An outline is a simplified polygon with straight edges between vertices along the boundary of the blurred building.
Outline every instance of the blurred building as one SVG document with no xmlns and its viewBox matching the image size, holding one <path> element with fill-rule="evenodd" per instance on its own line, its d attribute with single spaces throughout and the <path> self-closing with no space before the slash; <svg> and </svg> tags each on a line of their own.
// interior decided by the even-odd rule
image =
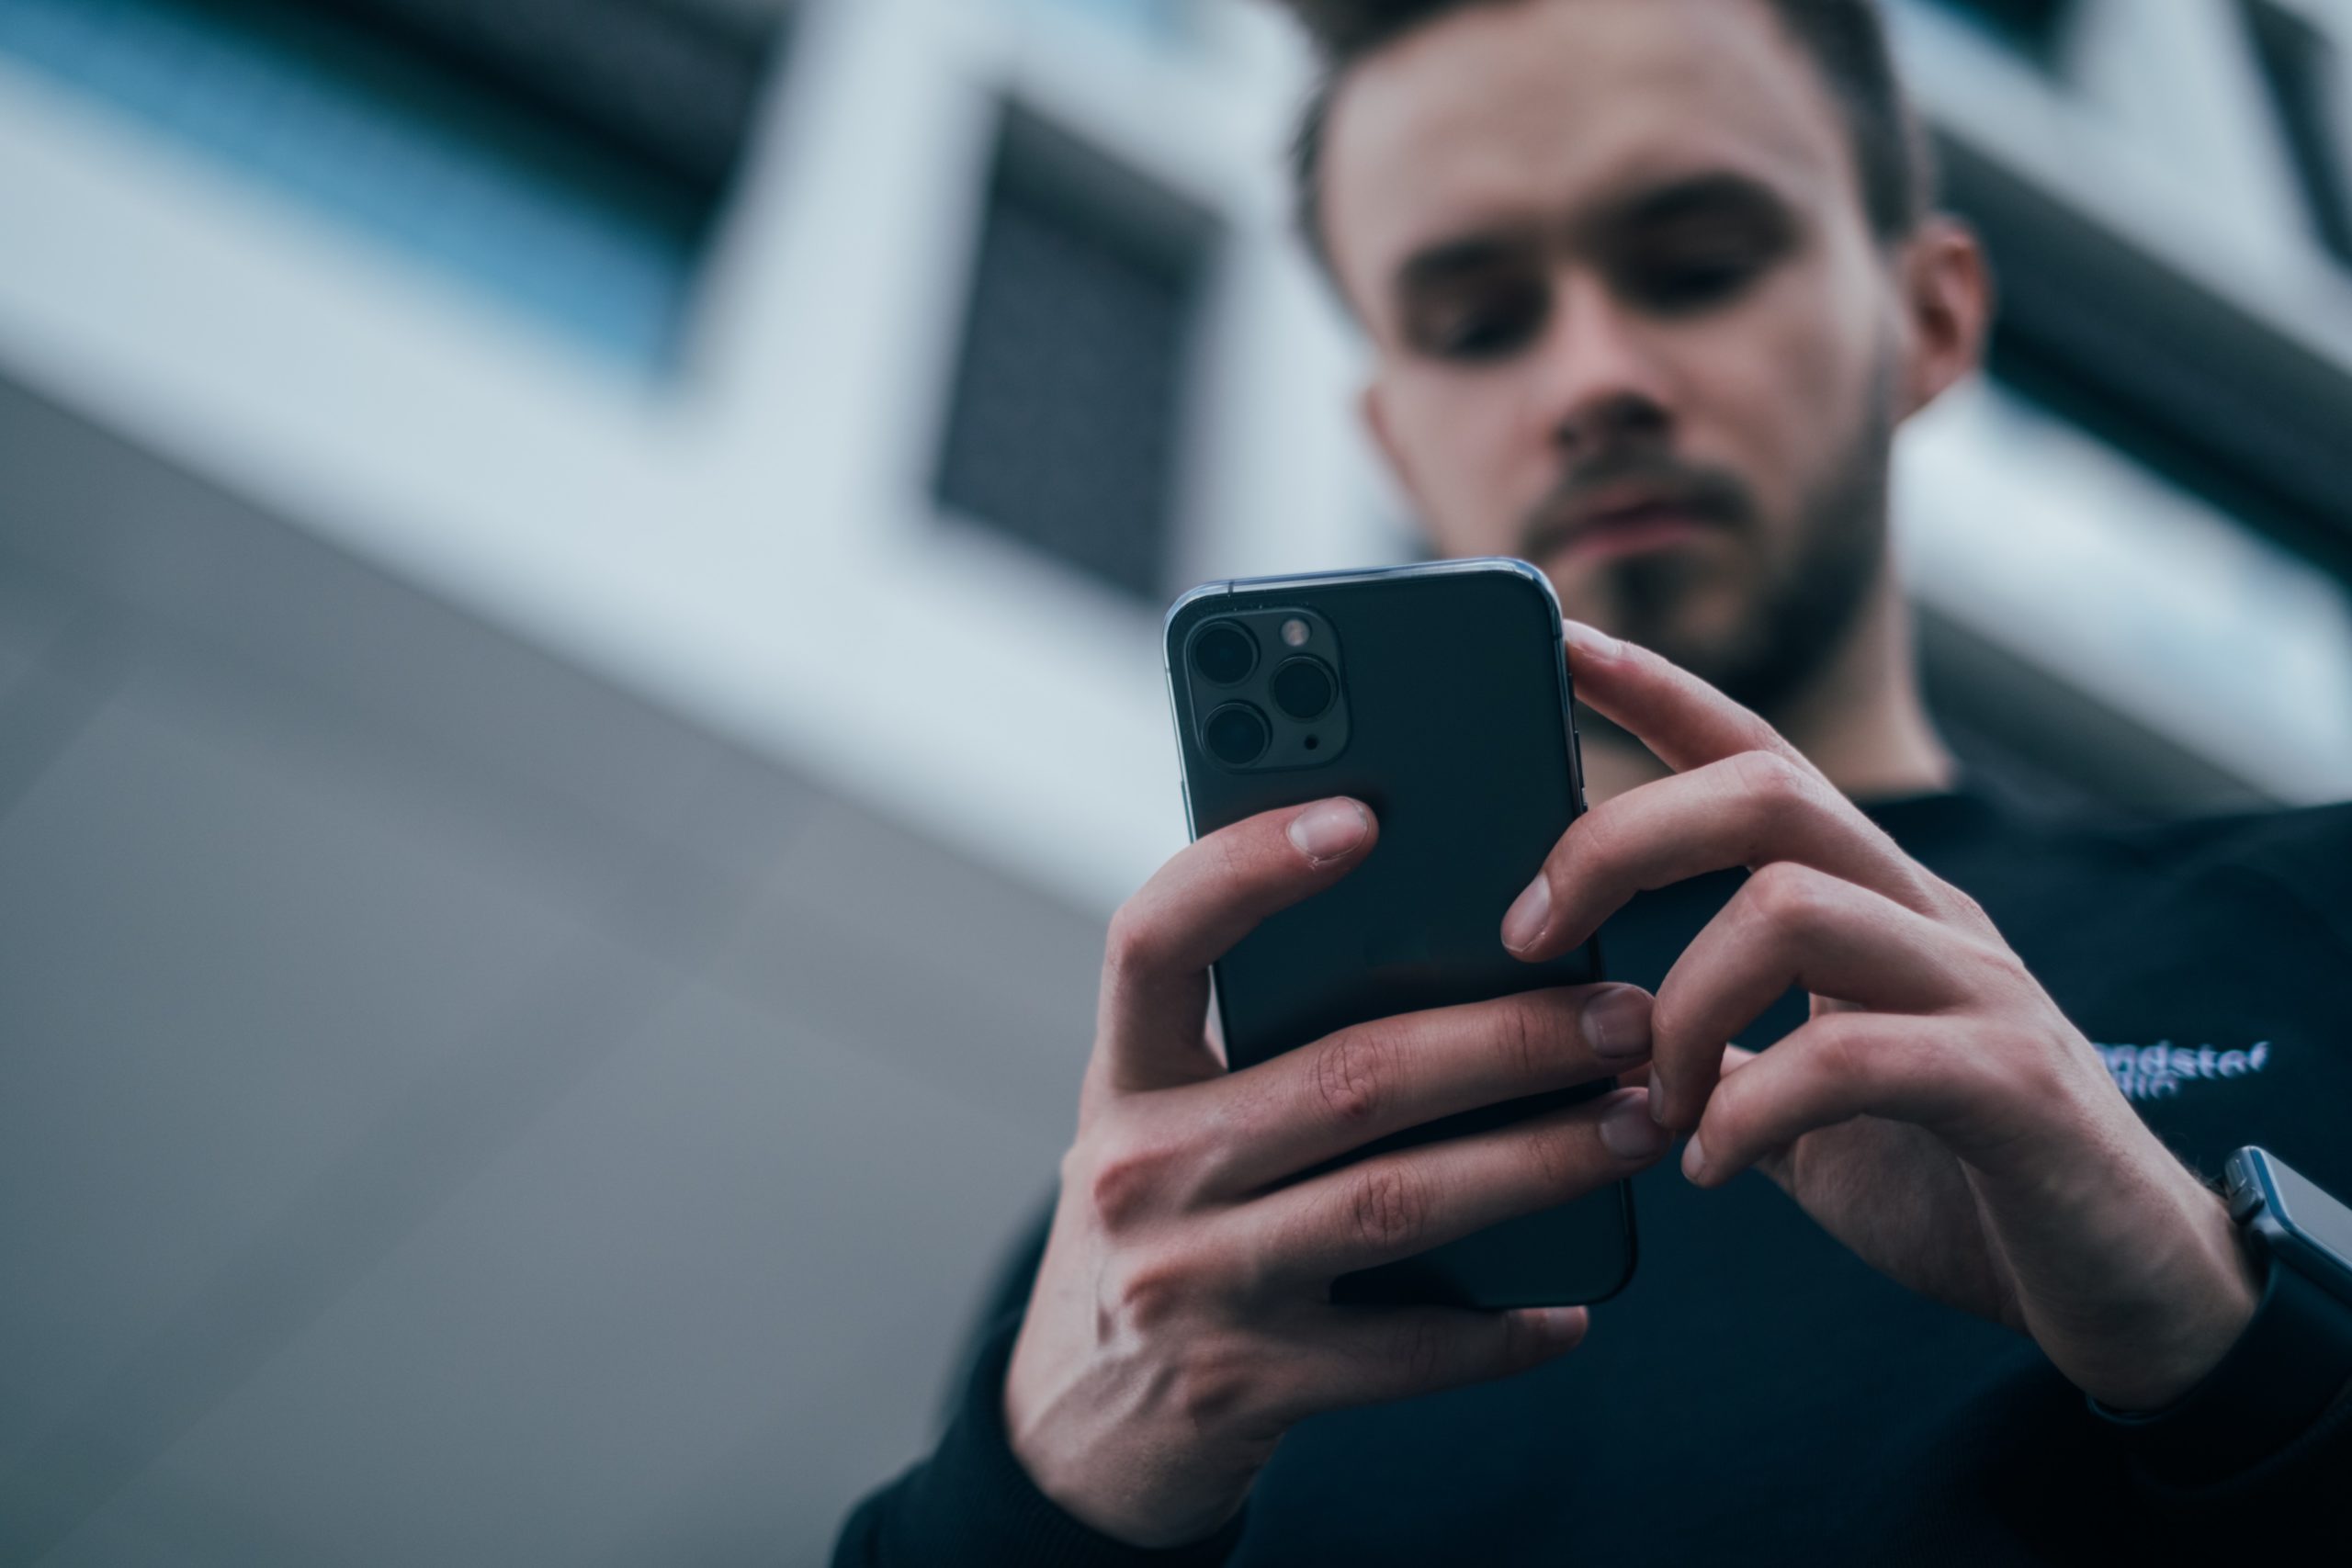
<svg viewBox="0 0 2352 1568">
<path fill-rule="evenodd" d="M 1396 559 L 1414 547 L 1348 413 L 1357 351 L 1291 245 L 1280 156 L 1305 65 L 1284 26 L 1241 0 L 0 0 L 0 1562 L 814 1562 L 852 1495 L 919 1451 L 988 1262 L 1050 1181 L 1088 1040 L 1099 920 L 1182 836 L 1155 635 L 1169 593 L 1202 578 Z M 1905 437 L 1897 510 L 1939 711 L 1965 753 L 2000 786 L 2051 807 L 2160 814 L 2352 794 L 2352 233 L 2342 5 L 2301 0 L 1909 0 L 1900 39 L 1943 146 L 1951 198 L 1992 240 L 2006 298 L 1991 374 Z"/>
</svg>

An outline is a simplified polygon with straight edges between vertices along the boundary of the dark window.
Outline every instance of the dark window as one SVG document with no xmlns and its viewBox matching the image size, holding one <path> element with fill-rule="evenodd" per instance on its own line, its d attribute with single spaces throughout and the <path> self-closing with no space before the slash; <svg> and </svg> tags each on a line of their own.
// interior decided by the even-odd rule
<svg viewBox="0 0 2352 1568">
<path fill-rule="evenodd" d="M 775 6 L 765 15 L 702 0 L 309 0 L 315 9 L 342 13 L 354 27 L 376 35 L 677 186 L 706 210 L 721 197 L 758 100 L 778 24 Z"/>
<path fill-rule="evenodd" d="M 780 34 L 776 18 L 657 0 L 0 0 L 0 50 L 438 272 L 487 290 L 511 307 L 641 367 L 666 362 Z"/>
<path fill-rule="evenodd" d="M 2331 39 L 2307 18 L 2270 0 L 2242 0 L 2241 8 L 2279 119 L 2281 131 L 2318 237 L 2337 261 L 2352 266 L 2352 183 L 2347 183 L 2344 122 L 2338 96 L 2339 61 Z"/>
<path fill-rule="evenodd" d="M 1132 593 L 1152 599 L 1165 592 L 1188 351 L 1214 227 L 1205 216 L 1059 131 L 1016 111 L 1008 117 L 991 183 L 937 484 L 938 501 L 952 513 L 983 523 Z"/>
<path fill-rule="evenodd" d="M 2064 28 L 2075 7 L 2074 0 L 1934 0 L 1943 8 L 1960 15 L 1993 34 L 2007 45 L 2045 68 L 2055 65 L 2063 42 Z"/>
</svg>

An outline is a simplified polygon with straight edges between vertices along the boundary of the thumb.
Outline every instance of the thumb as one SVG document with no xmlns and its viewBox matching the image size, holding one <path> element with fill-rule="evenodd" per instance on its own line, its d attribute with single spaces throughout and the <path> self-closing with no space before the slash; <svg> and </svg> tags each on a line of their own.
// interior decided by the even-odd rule
<svg viewBox="0 0 2352 1568">
<path fill-rule="evenodd" d="M 1113 918 L 1105 944 L 1095 1059 L 1089 1076 L 1112 1092 L 1133 1092 L 1197 1081 L 1222 1069 L 1202 1038 L 1208 992 L 1207 967 L 1269 916 L 1335 884 L 1363 861 L 1377 839 L 1377 826 L 1370 808 L 1349 797 L 1335 797 L 1260 814 L 1207 835 L 1171 858 Z"/>
</svg>

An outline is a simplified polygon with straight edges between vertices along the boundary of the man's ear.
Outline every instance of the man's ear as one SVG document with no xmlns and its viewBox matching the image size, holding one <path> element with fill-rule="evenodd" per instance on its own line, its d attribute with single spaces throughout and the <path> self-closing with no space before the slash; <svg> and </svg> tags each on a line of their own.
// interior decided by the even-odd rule
<svg viewBox="0 0 2352 1568">
<path fill-rule="evenodd" d="M 1923 220 L 1916 233 L 1903 244 L 1898 277 L 1904 362 L 1902 419 L 1925 408 L 1951 387 L 1980 368 L 1995 302 L 1995 284 L 1989 261 L 1976 234 L 1963 220 L 1947 214 L 1935 214 Z"/>
</svg>

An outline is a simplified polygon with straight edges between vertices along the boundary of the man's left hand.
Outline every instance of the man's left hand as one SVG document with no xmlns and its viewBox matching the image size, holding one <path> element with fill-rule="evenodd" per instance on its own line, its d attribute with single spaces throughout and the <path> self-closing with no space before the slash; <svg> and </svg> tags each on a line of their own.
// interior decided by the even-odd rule
<svg viewBox="0 0 2352 1568">
<path fill-rule="evenodd" d="M 2147 1411 L 2171 1403 L 2217 1363 L 2250 1318 L 2258 1293 L 2221 1200 L 2163 1145 L 2120 1093 L 2105 1066 L 1972 898 L 1912 859 L 1759 716 L 1657 656 L 1571 622 L 1568 643 L 1577 697 L 1640 739 L 1674 773 L 1594 807 L 1571 826 L 1503 924 L 1506 947 L 1532 963 L 1575 949 L 1637 892 L 1731 866 L 1752 874 L 1680 956 L 1657 990 L 1650 1102 L 1666 1126 L 1690 1132 L 1682 1168 L 1703 1188 L 1758 1165 L 1829 1232 L 1882 1272 L 1916 1291 L 2029 1333 L 2067 1379 L 2111 1408 Z M 1793 985 L 1810 993 L 1810 1020 L 1760 1055 L 1728 1043 Z"/>
</svg>

